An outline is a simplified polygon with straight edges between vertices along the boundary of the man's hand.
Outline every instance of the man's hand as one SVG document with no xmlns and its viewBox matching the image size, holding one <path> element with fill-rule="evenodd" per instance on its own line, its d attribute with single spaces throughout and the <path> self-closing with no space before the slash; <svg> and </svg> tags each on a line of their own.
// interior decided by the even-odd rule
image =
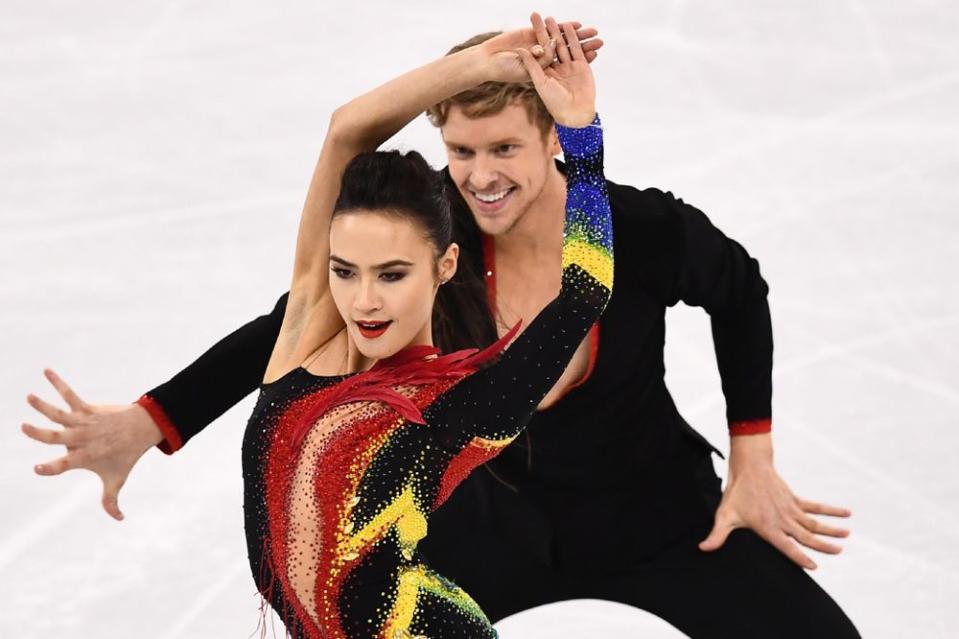
<svg viewBox="0 0 959 639">
<path fill-rule="evenodd" d="M 531 16 L 531 27 L 505 32 L 478 45 L 484 52 L 489 64 L 489 81 L 508 82 L 528 82 L 530 77 L 516 50 L 525 48 L 538 61 L 541 68 L 549 67 L 557 56 L 561 47 L 567 55 L 574 44 L 579 46 L 587 63 L 591 62 L 597 57 L 597 52 L 603 45 L 603 41 L 597 37 L 598 31 L 594 28 L 583 28 L 580 22 L 563 23 L 555 28 L 556 39 L 551 38 L 548 28 L 539 14 L 534 12 Z M 570 41 L 564 40 L 563 35 Z"/>
<path fill-rule="evenodd" d="M 102 506 L 109 515 L 118 520 L 123 520 L 123 515 L 118 506 L 118 494 L 134 465 L 144 453 L 164 438 L 145 409 L 136 404 L 112 406 L 87 404 L 52 370 L 46 369 L 44 374 L 70 408 L 67 412 L 31 394 L 26 399 L 31 406 L 52 421 L 63 426 L 64 430 L 43 429 L 24 423 L 21 428 L 28 437 L 47 444 L 61 444 L 66 446 L 68 454 L 55 460 L 34 466 L 35 473 L 42 475 L 58 475 L 70 469 L 86 468 L 97 474 L 103 482 Z"/>
<path fill-rule="evenodd" d="M 799 547 L 795 542 L 812 549 L 829 554 L 839 554 L 843 548 L 825 541 L 820 536 L 843 538 L 849 536 L 849 530 L 832 527 L 822 523 L 810 515 L 823 515 L 848 518 L 852 513 L 847 509 L 806 501 L 795 496 L 773 467 L 771 435 L 766 434 L 737 436 L 732 438 L 728 482 L 715 518 L 714 526 L 708 537 L 698 545 L 702 551 L 714 551 L 722 546 L 731 531 L 737 528 L 750 528 L 801 567 L 812 570 L 818 567 Z"/>
</svg>

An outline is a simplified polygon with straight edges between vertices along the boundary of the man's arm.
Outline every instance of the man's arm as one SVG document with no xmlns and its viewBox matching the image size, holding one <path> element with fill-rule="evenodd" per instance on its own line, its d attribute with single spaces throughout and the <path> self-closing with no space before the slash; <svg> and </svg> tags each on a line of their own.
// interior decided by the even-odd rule
<svg viewBox="0 0 959 639">
<path fill-rule="evenodd" d="M 731 437 L 727 482 L 711 533 L 698 546 L 706 552 L 721 548 L 732 529 L 749 527 L 801 567 L 813 570 L 817 566 L 795 543 L 829 554 L 838 554 L 842 547 L 825 541 L 822 536 L 842 538 L 850 532 L 824 524 L 810 515 L 849 517 L 849 510 L 798 498 L 774 469 L 771 429 L 772 362 L 773 346 L 771 322 L 767 299 L 768 287 L 760 273 L 758 262 L 739 244 L 719 231 L 702 212 L 667 193 L 659 193 L 657 200 L 665 213 L 660 219 L 668 231 L 660 284 L 670 305 L 680 301 L 704 308 L 710 315 L 716 355 L 727 405 L 726 413 Z"/>
<path fill-rule="evenodd" d="M 742 245 L 726 236 L 699 210 L 666 193 L 661 196 L 663 204 L 668 209 L 667 220 L 675 245 L 671 291 L 667 302 L 674 304 L 678 301 L 701 307 L 709 313 L 717 362 L 726 403 L 727 422 L 731 436 L 767 433 L 771 431 L 771 415 L 773 344 L 771 320 L 767 298 L 768 287 L 760 272 L 759 264 Z"/>
<path fill-rule="evenodd" d="M 166 454 L 171 454 L 180 448 L 192 437 L 258 387 L 261 382 L 284 316 L 288 293 L 283 293 L 270 314 L 256 318 L 221 339 L 196 360 L 169 380 L 144 394 L 136 403 L 145 408 L 165 437 L 157 446 Z"/>
</svg>

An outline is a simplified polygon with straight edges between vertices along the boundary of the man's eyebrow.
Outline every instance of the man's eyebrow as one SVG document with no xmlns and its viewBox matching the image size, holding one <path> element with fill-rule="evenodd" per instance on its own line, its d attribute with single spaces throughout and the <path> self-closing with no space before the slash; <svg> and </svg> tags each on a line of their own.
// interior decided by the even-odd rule
<svg viewBox="0 0 959 639">
<path fill-rule="evenodd" d="M 524 141 L 519 138 L 512 137 L 494 141 L 485 146 L 494 147 L 509 144 L 519 144 Z M 473 146 L 450 140 L 444 140 L 447 147 L 462 147 L 469 148 Z"/>
<path fill-rule="evenodd" d="M 395 259 L 374 266 L 373 269 L 382 270 L 395 266 L 413 266 L 413 263 L 402 259 Z M 345 266 L 356 268 L 357 265 L 335 255 L 331 254 L 330 259 L 331 261 L 335 261 Z"/>
</svg>

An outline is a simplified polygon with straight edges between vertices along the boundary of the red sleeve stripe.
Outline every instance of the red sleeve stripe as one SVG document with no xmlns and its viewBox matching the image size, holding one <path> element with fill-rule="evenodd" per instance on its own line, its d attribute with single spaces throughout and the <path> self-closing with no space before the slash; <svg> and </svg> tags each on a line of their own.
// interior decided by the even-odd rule
<svg viewBox="0 0 959 639">
<path fill-rule="evenodd" d="M 771 430 L 771 418 L 764 418 L 762 419 L 748 420 L 733 422 L 729 423 L 729 432 L 730 436 L 748 435 L 769 433 Z"/>
<path fill-rule="evenodd" d="M 164 436 L 164 440 L 158 443 L 157 447 L 167 455 L 171 455 L 183 446 L 182 438 L 172 421 L 159 403 L 151 397 L 145 394 L 138 399 L 135 403 L 143 407 L 148 413 Z"/>
</svg>

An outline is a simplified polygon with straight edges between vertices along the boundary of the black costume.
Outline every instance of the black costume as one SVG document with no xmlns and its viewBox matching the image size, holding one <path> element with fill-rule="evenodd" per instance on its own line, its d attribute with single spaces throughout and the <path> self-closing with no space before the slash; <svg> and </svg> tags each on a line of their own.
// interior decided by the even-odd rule
<svg viewBox="0 0 959 639">
<path fill-rule="evenodd" d="M 481 352 L 474 348 L 441 355 L 433 345 L 412 345 L 360 372 L 331 376 L 314 375 L 299 365 L 272 382 L 263 384 L 243 439 L 244 507 L 249 559 L 258 588 L 282 617 L 289 633 L 297 639 L 357 639 L 496 638 L 497 632 L 469 594 L 433 571 L 417 547 L 428 535 L 428 521 L 469 473 L 504 449 L 525 426 L 536 407 L 565 370 L 573 353 L 609 300 L 613 277 L 612 225 L 602 168 L 602 132 L 597 115 L 592 124 L 579 128 L 555 127 L 571 168 L 568 179 L 560 293 L 530 323 L 529 327 L 503 352 L 519 325 Z M 500 550 L 473 547 L 464 550 L 479 558 Z M 499 360 L 483 369 L 479 366 L 497 355 Z"/>
<path fill-rule="evenodd" d="M 709 312 L 731 432 L 760 432 L 771 416 L 772 337 L 765 285 L 756 262 L 743 247 L 718 231 L 700 211 L 657 189 L 640 190 L 607 182 L 613 217 L 616 253 L 614 293 L 599 322 L 599 348 L 589 377 L 556 404 L 535 414 L 525 434 L 468 478 L 430 521 L 431 535 L 419 546 L 434 568 L 467 589 L 493 621 L 537 605 L 572 598 L 597 598 L 621 602 L 652 612 L 694 637 L 858 637 L 856 629 L 834 601 L 800 568 L 748 529 L 735 530 L 721 549 L 707 554 L 696 546 L 709 533 L 722 492 L 709 455 L 716 450 L 681 418 L 664 384 L 665 309 L 681 301 Z M 186 369 L 144 397 L 155 420 L 173 426 L 183 443 L 258 386 L 279 329 L 286 301 L 282 296 L 271 314 L 257 318 L 223 339 Z M 463 247 L 457 278 L 480 278 L 492 268 L 483 262 L 482 238 L 451 182 L 457 228 L 453 238 Z M 497 335 L 489 306 L 481 303 L 488 326 L 484 347 Z M 475 555 L 469 548 L 499 549 Z M 161 445 L 168 453 L 182 444 Z"/>
</svg>

